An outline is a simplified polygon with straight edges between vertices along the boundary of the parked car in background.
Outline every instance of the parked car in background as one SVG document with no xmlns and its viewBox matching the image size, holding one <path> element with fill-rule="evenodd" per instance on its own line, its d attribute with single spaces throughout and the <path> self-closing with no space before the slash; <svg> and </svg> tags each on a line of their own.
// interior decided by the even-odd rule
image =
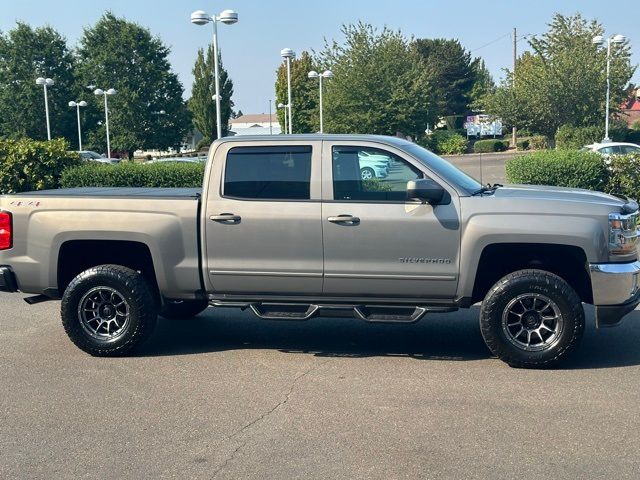
<svg viewBox="0 0 640 480">
<path fill-rule="evenodd" d="M 90 151 L 80 151 L 78 152 L 83 160 L 109 164 L 115 164 L 120 163 L 121 160 L 116 158 L 107 158 L 101 155 L 96 152 Z"/>
<path fill-rule="evenodd" d="M 170 157 L 154 159 L 145 162 L 145 164 L 162 163 L 204 163 L 206 160 L 206 155 L 201 157 Z"/>
<path fill-rule="evenodd" d="M 593 151 L 600 154 L 608 156 L 611 155 L 621 155 L 633 153 L 640 153 L 640 145 L 631 143 L 617 142 L 609 142 L 607 143 L 595 143 L 584 147 L 583 150 L 589 151 Z"/>
</svg>

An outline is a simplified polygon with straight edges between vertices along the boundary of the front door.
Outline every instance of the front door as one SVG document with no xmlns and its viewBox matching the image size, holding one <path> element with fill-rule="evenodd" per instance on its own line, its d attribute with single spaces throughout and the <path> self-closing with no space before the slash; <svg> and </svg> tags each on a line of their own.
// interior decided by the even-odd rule
<svg viewBox="0 0 640 480">
<path fill-rule="evenodd" d="M 322 290 L 323 259 L 320 190 L 320 166 L 321 142 L 297 142 L 284 144 L 276 141 L 262 144 L 230 142 L 221 145 L 215 156 L 219 161 L 212 166 L 211 179 L 222 179 L 221 183 L 210 181 L 204 220 L 208 280 L 211 291 L 218 293 L 240 294 L 244 293 L 261 294 L 296 293 L 319 294 Z"/>
<path fill-rule="evenodd" d="M 453 298 L 456 292 L 458 273 L 458 255 L 460 238 L 459 209 L 456 195 L 452 194 L 449 204 L 435 207 L 406 199 L 407 181 L 429 176 L 427 169 L 414 159 L 391 147 L 352 142 L 325 142 L 323 147 L 325 166 L 332 166 L 324 169 L 322 218 L 324 235 L 324 255 L 325 277 L 323 292 L 328 295 L 440 298 Z"/>
</svg>

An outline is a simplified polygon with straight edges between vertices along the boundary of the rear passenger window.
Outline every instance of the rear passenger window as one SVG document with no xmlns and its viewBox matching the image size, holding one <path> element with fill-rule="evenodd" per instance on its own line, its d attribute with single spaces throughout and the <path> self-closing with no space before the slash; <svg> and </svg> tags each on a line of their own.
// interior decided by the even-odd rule
<svg viewBox="0 0 640 480">
<path fill-rule="evenodd" d="M 259 147 L 236 147 L 229 150 L 226 161 L 224 184 L 224 196 L 251 199 L 270 199 L 303 200 L 310 199 L 311 156 L 312 151 L 311 146 L 261 146 Z"/>
</svg>

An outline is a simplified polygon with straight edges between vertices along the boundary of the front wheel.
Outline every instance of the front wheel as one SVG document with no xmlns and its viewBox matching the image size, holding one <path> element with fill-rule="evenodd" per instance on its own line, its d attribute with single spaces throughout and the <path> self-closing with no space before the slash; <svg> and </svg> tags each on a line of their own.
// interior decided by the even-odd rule
<svg viewBox="0 0 640 480">
<path fill-rule="evenodd" d="M 362 180 L 369 180 L 375 178 L 375 173 L 373 169 L 369 167 L 365 167 L 361 169 L 361 176 Z"/>
<path fill-rule="evenodd" d="M 157 316 L 157 302 L 152 289 L 141 273 L 119 265 L 102 265 L 88 269 L 81 273 L 72 280 L 64 292 L 61 305 L 62 322 L 66 332 L 74 344 L 89 354 L 96 356 L 113 356 L 124 355 L 145 341 L 151 334 L 156 324 Z"/>
<path fill-rule="evenodd" d="M 565 358 L 579 343 L 583 334 L 585 325 L 584 311 L 580 299 L 574 290 L 561 278 L 549 272 L 538 270 L 521 270 L 507 275 L 497 282 L 490 290 L 483 301 L 480 314 L 480 323 L 482 335 L 488 347 L 493 354 L 513 367 L 530 368 L 541 368 L 553 366 Z"/>
</svg>

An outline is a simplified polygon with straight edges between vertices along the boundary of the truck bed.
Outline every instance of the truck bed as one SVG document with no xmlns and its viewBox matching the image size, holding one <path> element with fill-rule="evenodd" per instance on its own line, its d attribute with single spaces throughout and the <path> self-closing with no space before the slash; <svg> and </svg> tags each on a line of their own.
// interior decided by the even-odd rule
<svg viewBox="0 0 640 480">
<path fill-rule="evenodd" d="M 25 196 L 32 197 L 37 196 L 80 197 L 118 197 L 159 198 L 163 199 L 180 198 L 191 198 L 198 199 L 201 195 L 202 188 L 150 188 L 128 187 L 82 187 L 76 188 L 45 190 L 19 193 L 11 196 Z"/>
</svg>

